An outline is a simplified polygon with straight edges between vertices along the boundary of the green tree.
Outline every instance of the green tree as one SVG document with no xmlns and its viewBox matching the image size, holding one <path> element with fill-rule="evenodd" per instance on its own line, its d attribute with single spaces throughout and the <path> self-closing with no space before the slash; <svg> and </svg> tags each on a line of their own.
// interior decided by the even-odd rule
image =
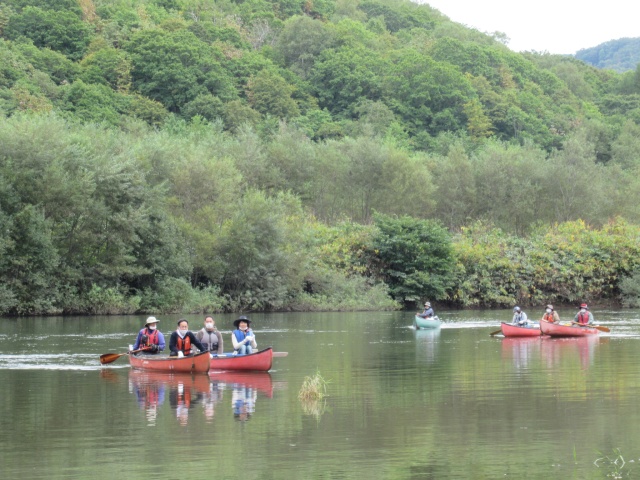
<svg viewBox="0 0 640 480">
<path fill-rule="evenodd" d="M 9 39 L 16 39 L 22 36 L 29 38 L 40 48 L 49 48 L 62 53 L 73 60 L 78 60 L 82 58 L 86 50 L 93 32 L 93 28 L 84 22 L 74 13 L 67 11 L 44 10 L 37 7 L 25 7 L 22 12 L 11 16 L 7 25 L 4 30 L 4 35 Z"/>
<path fill-rule="evenodd" d="M 372 240 L 370 253 L 380 275 L 389 287 L 391 295 L 398 301 L 408 304 L 415 303 L 427 299 L 444 299 L 447 295 L 447 288 L 451 285 L 454 262 L 451 239 L 449 232 L 434 220 L 418 220 L 408 216 L 394 217 L 377 213 L 374 218 L 378 232 Z"/>
<path fill-rule="evenodd" d="M 294 92 L 294 87 L 287 83 L 285 79 L 275 73 L 265 70 L 263 70 L 248 80 L 247 88 L 247 98 L 249 103 L 254 109 L 263 114 L 269 114 L 277 118 L 287 119 L 299 115 L 299 110 L 297 105 L 291 97 Z"/>
<path fill-rule="evenodd" d="M 237 95 L 231 79 L 220 63 L 221 54 L 217 49 L 201 41 L 192 33 L 186 30 L 167 32 L 160 30 L 145 30 L 134 35 L 125 47 L 131 58 L 133 67 L 131 72 L 134 88 L 142 94 L 160 102 L 170 111 L 178 112 L 184 104 L 193 100 L 201 94 L 211 93 L 224 101 L 233 100 Z"/>
</svg>

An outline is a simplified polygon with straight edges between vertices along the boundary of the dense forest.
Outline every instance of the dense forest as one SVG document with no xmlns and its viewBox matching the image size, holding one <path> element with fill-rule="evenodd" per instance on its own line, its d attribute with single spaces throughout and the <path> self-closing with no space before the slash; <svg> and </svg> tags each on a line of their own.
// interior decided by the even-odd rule
<svg viewBox="0 0 640 480">
<path fill-rule="evenodd" d="M 185 0 L 5 0 L 0 7 L 0 313 L 7 315 L 278 310 L 402 309 L 427 299 L 459 308 L 587 301 L 638 303 L 640 286 L 640 68 L 624 73 L 600 70 L 572 57 L 509 51 L 500 33 L 488 35 L 455 23 L 430 7 L 401 0 L 257 0 L 235 1 Z"/>
<path fill-rule="evenodd" d="M 622 73 L 636 69 L 640 63 L 640 38 L 623 38 L 606 42 L 594 47 L 582 49 L 575 53 L 575 57 L 589 64 L 602 69 L 610 69 Z"/>
</svg>

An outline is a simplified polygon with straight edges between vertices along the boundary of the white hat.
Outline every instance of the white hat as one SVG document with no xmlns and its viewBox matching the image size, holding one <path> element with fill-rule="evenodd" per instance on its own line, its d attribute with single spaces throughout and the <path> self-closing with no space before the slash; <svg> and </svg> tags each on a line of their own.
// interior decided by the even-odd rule
<svg viewBox="0 0 640 480">
<path fill-rule="evenodd" d="M 151 324 L 153 323 L 157 323 L 160 321 L 155 318 L 156 317 L 151 316 L 147 318 L 145 325 Z"/>
</svg>

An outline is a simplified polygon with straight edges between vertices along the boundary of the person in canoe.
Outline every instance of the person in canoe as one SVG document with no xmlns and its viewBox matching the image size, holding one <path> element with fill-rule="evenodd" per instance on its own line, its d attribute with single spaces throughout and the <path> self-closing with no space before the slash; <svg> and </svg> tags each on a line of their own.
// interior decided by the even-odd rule
<svg viewBox="0 0 640 480">
<path fill-rule="evenodd" d="M 189 329 L 187 320 L 181 318 L 178 322 L 178 329 L 171 334 L 169 345 L 170 356 L 174 356 L 183 357 L 192 354 L 192 347 L 194 346 L 202 352 L 206 351 L 206 348 Z"/>
<path fill-rule="evenodd" d="M 526 314 L 519 306 L 515 306 L 513 310 L 513 314 L 512 325 L 527 326 L 529 322 Z"/>
<path fill-rule="evenodd" d="M 206 316 L 204 323 L 204 327 L 196 333 L 196 337 L 208 350 L 212 354 L 223 354 L 223 340 L 221 335 L 215 325 L 215 321 L 212 316 Z"/>
<path fill-rule="evenodd" d="M 589 311 L 586 302 L 580 305 L 580 311 L 575 315 L 574 319 L 574 323 L 582 325 L 591 325 L 594 323 L 594 319 L 593 314 Z"/>
<path fill-rule="evenodd" d="M 234 354 L 252 354 L 253 349 L 257 349 L 257 345 L 253 331 L 250 328 L 251 321 L 245 316 L 240 316 L 233 324 L 236 328 L 232 333 L 232 341 L 234 350 Z"/>
<path fill-rule="evenodd" d="M 153 317 L 148 317 L 145 324 L 144 328 L 140 330 L 137 336 L 135 344 L 129 350 L 136 350 L 145 348 L 145 353 L 152 354 L 156 354 L 164 350 L 166 346 L 164 336 L 157 328 L 157 323 L 160 321 Z"/>
<path fill-rule="evenodd" d="M 433 308 L 431 306 L 430 302 L 425 302 L 424 307 L 423 313 L 419 313 L 416 315 L 422 318 L 433 318 L 435 315 Z"/>
<path fill-rule="evenodd" d="M 558 313 L 554 310 L 553 306 L 549 304 L 549 305 L 546 306 L 545 314 L 543 315 L 542 320 L 545 321 L 552 323 L 559 323 L 560 319 Z"/>
</svg>

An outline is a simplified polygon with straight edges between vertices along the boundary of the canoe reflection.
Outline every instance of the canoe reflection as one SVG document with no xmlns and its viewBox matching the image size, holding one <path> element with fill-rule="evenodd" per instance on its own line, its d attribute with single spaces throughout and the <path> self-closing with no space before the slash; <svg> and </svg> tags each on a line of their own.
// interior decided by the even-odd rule
<svg viewBox="0 0 640 480">
<path fill-rule="evenodd" d="M 273 386 L 271 375 L 267 372 L 211 372 L 210 377 L 213 384 L 223 388 L 228 387 L 232 389 L 232 400 L 231 402 L 234 418 L 239 421 L 244 422 L 250 419 L 255 411 L 255 407 L 258 391 L 259 391 L 270 399 L 273 394 Z"/>
<path fill-rule="evenodd" d="M 437 356 L 439 344 L 441 329 L 437 328 L 438 329 L 420 329 L 415 331 L 417 354 L 419 358 L 423 358 L 427 363 L 431 363 L 435 361 Z"/>
<path fill-rule="evenodd" d="M 181 425 L 187 425 L 190 410 L 198 403 L 209 397 L 210 393 L 211 383 L 206 375 L 174 374 L 131 369 L 129 375 L 129 391 L 135 394 L 139 405 L 145 412 L 149 425 L 155 425 L 158 407 L 164 403 L 167 389 L 169 393 L 169 400 L 172 410 L 176 411 L 176 416 Z"/>
<path fill-rule="evenodd" d="M 577 352 L 582 369 L 588 369 L 593 363 L 596 350 L 602 340 L 597 334 L 583 337 L 551 337 L 545 336 L 541 337 L 541 352 L 543 360 L 546 361 L 547 366 L 551 368 L 560 366 L 561 362 Z"/>
<path fill-rule="evenodd" d="M 503 359 L 511 359 L 516 369 L 527 368 L 534 356 L 539 355 L 540 349 L 540 336 L 535 337 L 506 337 L 502 339 L 502 355 Z"/>
</svg>

